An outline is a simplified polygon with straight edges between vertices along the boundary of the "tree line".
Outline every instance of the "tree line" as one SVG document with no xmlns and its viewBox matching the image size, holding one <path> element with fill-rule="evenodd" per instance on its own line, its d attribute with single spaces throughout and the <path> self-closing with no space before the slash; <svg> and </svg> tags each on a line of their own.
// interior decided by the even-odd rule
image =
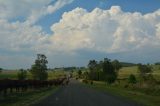
<svg viewBox="0 0 160 106">
<path fill-rule="evenodd" d="M 115 60 L 111 61 L 111 60 L 107 58 L 103 58 L 105 59 L 101 61 L 91 60 L 89 61 L 88 66 L 89 71 L 84 72 L 84 75 L 86 79 L 100 81 L 104 81 L 108 83 L 109 84 L 113 83 L 117 79 L 118 73 L 119 70 L 122 66 L 118 60 Z"/>
<path fill-rule="evenodd" d="M 90 60 L 87 66 L 88 66 L 88 71 L 84 71 L 80 70 L 76 73 L 78 73 L 78 77 L 82 77 L 87 80 L 103 81 L 107 83 L 107 84 L 111 84 L 115 82 L 117 79 L 117 81 L 121 79 L 118 79 L 119 71 L 124 65 L 123 62 L 119 62 L 118 60 L 113 60 L 106 58 L 102 59 L 104 60 L 98 61 L 94 60 Z M 139 73 L 138 76 L 139 77 L 141 81 L 155 81 L 155 79 L 153 77 L 152 73 L 152 69 L 153 69 L 151 65 L 147 64 L 134 64 L 137 66 L 138 72 Z M 130 74 L 127 79 L 129 84 L 134 85 L 132 84 L 136 84 L 138 82 L 135 75 L 131 74 Z"/>
<path fill-rule="evenodd" d="M 35 80 L 47 80 L 48 79 L 47 64 L 48 64 L 47 57 L 43 54 L 37 54 L 37 58 L 34 63 L 31 67 L 32 68 L 27 70 L 21 69 L 19 70 L 17 76 L 19 80 L 26 80 L 27 78 L 27 72 L 30 72 L 32 76 L 32 79 Z"/>
<path fill-rule="evenodd" d="M 23 92 L 28 90 L 32 90 L 44 88 L 48 88 L 53 86 L 64 85 L 68 85 L 69 81 L 65 76 L 50 80 L 46 80 L 48 79 L 47 64 L 48 63 L 47 58 L 44 54 L 37 54 L 37 58 L 34 63 L 31 67 L 31 69 L 27 70 L 21 69 L 19 70 L 17 75 L 18 77 L 18 79 L 4 79 L 0 80 L 0 95 L 2 91 L 2 93 L 5 97 L 9 92 L 8 92 L 9 90 L 11 95 L 13 92 L 14 91 L 19 92 Z M 27 72 L 30 72 L 32 76 L 32 79 L 27 79 Z"/>
</svg>

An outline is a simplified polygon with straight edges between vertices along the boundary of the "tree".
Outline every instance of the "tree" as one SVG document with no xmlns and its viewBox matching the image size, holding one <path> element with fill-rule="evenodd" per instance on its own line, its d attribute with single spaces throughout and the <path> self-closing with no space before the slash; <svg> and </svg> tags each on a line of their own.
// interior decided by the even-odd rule
<svg viewBox="0 0 160 106">
<path fill-rule="evenodd" d="M 151 73 L 152 71 L 152 67 L 150 65 L 146 65 L 138 64 L 138 70 L 140 73 L 140 77 L 144 79 L 145 80 L 147 76 L 147 74 Z"/>
<path fill-rule="evenodd" d="M 97 66 L 97 61 L 93 60 L 90 60 L 88 66 L 89 69 L 91 70 L 95 70 Z"/>
<path fill-rule="evenodd" d="M 109 84 L 114 83 L 117 77 L 114 67 L 112 64 L 110 59 L 106 58 L 105 57 L 103 64 L 103 72 L 105 76 L 104 77 L 105 81 Z"/>
<path fill-rule="evenodd" d="M 97 80 L 100 81 L 98 80 L 103 80 L 103 61 L 99 61 L 97 65 Z"/>
<path fill-rule="evenodd" d="M 47 67 L 47 62 L 48 64 L 47 57 L 43 54 L 37 54 L 37 59 L 36 59 L 34 64 L 32 66 L 30 71 L 34 79 L 41 80 L 46 80 L 48 78 Z"/>
<path fill-rule="evenodd" d="M 119 69 L 123 68 L 122 67 L 121 63 L 117 60 L 113 60 L 115 61 L 112 61 L 112 64 L 115 69 L 115 70 L 118 74 Z"/>
<path fill-rule="evenodd" d="M 82 71 L 80 70 L 78 70 L 78 77 L 80 78 L 82 74 Z"/>
<path fill-rule="evenodd" d="M 86 70 L 83 74 L 83 76 L 86 80 L 87 78 L 88 80 L 89 74 Z"/>
<path fill-rule="evenodd" d="M 90 69 L 89 74 L 89 79 L 93 80 L 97 80 L 98 78 L 97 70 L 98 66 L 97 61 L 94 60 L 90 60 L 88 65 L 89 71 Z"/>
<path fill-rule="evenodd" d="M 128 79 L 128 83 L 132 84 L 133 87 L 133 84 L 137 83 L 136 77 L 132 74 L 131 74 Z"/>
<path fill-rule="evenodd" d="M 155 78 L 154 78 L 152 74 L 148 74 L 145 81 L 146 81 L 147 84 L 151 87 L 155 86 L 157 82 Z"/>
<path fill-rule="evenodd" d="M 18 73 L 18 75 L 17 75 L 19 80 L 25 80 L 27 77 L 27 71 L 26 71 L 22 69 L 20 69 Z"/>
</svg>

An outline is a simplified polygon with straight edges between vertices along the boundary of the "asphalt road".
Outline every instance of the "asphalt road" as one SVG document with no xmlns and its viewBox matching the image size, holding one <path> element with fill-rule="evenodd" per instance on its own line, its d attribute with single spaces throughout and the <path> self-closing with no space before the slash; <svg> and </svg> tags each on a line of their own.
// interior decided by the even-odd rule
<svg viewBox="0 0 160 106">
<path fill-rule="evenodd" d="M 106 93 L 89 88 L 82 85 L 78 82 L 74 80 L 72 80 L 68 86 L 61 87 L 58 91 L 53 94 L 40 102 L 39 103 L 34 105 L 35 106 L 141 106 L 136 103 L 131 101 L 126 100 L 126 99 L 115 96 L 111 95 L 113 94 Z"/>
</svg>

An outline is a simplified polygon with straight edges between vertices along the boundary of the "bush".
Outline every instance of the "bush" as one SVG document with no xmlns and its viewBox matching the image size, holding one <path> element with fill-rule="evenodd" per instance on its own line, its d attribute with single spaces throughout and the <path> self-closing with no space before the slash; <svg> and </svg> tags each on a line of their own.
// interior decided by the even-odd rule
<svg viewBox="0 0 160 106">
<path fill-rule="evenodd" d="M 81 81 L 86 84 L 88 84 L 88 80 L 84 79 Z"/>
<path fill-rule="evenodd" d="M 110 84 L 114 83 L 117 77 L 115 76 L 117 75 L 106 75 L 106 79 L 105 77 L 107 83 Z"/>
<path fill-rule="evenodd" d="M 126 84 L 125 83 L 124 88 L 128 88 L 129 86 L 130 85 Z"/>
<path fill-rule="evenodd" d="M 93 85 L 93 81 L 91 79 L 90 84 Z"/>
<path fill-rule="evenodd" d="M 136 77 L 132 74 L 131 74 L 128 79 L 128 83 L 132 84 L 132 85 L 137 83 Z"/>
<path fill-rule="evenodd" d="M 149 87 L 151 87 L 155 86 L 157 82 L 155 78 L 154 78 L 152 74 L 148 74 L 146 77 L 145 83 L 146 82 L 147 83 Z"/>
</svg>

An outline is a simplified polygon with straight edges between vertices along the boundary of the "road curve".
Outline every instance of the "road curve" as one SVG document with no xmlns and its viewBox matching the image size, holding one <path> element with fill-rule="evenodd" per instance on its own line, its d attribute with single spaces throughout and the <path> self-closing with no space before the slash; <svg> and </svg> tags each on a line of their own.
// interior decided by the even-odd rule
<svg viewBox="0 0 160 106">
<path fill-rule="evenodd" d="M 86 87 L 80 84 L 78 81 L 72 80 L 68 86 L 61 87 L 58 91 L 45 99 L 38 103 L 33 105 L 34 106 L 141 106 L 136 103 L 131 101 L 126 100 L 126 99 L 115 96 L 102 92 Z"/>
</svg>

